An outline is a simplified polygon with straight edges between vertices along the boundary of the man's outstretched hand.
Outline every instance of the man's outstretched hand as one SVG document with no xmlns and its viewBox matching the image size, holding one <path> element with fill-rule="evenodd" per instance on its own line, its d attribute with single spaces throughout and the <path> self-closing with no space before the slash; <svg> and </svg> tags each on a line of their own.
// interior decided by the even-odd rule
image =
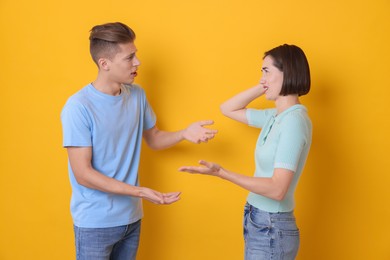
<svg viewBox="0 0 390 260">
<path fill-rule="evenodd" d="M 179 200 L 181 192 L 162 193 L 145 187 L 140 187 L 140 197 L 149 201 L 155 204 L 161 204 L 159 205 L 167 204 L 171 204 Z"/>
<path fill-rule="evenodd" d="M 207 126 L 215 123 L 211 120 L 204 120 L 206 121 L 202 121 L 196 122 L 190 125 L 184 130 L 183 131 L 183 135 L 184 139 L 197 144 L 203 142 L 207 143 L 209 140 L 213 139 L 216 134 L 219 131 L 215 130 L 206 128 L 203 126 Z"/>
</svg>

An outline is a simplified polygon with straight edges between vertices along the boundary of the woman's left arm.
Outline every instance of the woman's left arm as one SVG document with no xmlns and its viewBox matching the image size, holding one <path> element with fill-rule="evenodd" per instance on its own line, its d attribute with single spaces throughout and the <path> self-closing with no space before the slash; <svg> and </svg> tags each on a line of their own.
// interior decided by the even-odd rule
<svg viewBox="0 0 390 260">
<path fill-rule="evenodd" d="M 273 176 L 269 178 L 263 177 L 253 177 L 247 176 L 233 172 L 223 168 L 218 164 L 201 160 L 199 163 L 204 166 L 184 166 L 178 169 L 184 172 L 205 174 L 219 177 L 223 179 L 231 182 L 251 192 L 276 200 L 283 200 L 287 192 L 294 175 L 293 171 L 281 168 L 275 168 L 274 171 Z"/>
</svg>

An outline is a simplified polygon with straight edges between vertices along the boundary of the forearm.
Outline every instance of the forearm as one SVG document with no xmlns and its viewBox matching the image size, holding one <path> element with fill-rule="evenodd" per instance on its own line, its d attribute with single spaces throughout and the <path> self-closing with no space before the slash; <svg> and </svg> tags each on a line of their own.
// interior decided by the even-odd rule
<svg viewBox="0 0 390 260">
<path fill-rule="evenodd" d="M 82 174 L 78 174 L 77 180 L 79 184 L 89 188 L 99 190 L 103 192 L 121 195 L 136 197 L 144 199 L 156 204 L 170 204 L 175 202 L 179 200 L 180 192 L 163 193 L 150 189 L 150 188 L 134 186 L 117 180 L 106 176 L 95 170 L 91 169 Z"/>
<path fill-rule="evenodd" d="M 84 186 L 88 188 L 95 189 L 103 192 L 131 196 L 140 197 L 141 189 L 140 187 L 134 186 L 117 180 L 109 177 L 99 172 L 91 167 L 84 169 L 78 169 L 74 172 L 76 179 L 79 184 Z"/>
<path fill-rule="evenodd" d="M 251 192 L 270 198 L 276 200 L 281 200 L 284 198 L 285 192 L 281 185 L 278 184 L 274 178 L 251 177 L 235 173 L 230 171 L 223 168 L 220 168 L 217 176 L 223 179 L 233 183 Z"/>
<path fill-rule="evenodd" d="M 225 116 L 232 117 L 232 114 L 236 111 L 240 110 L 245 109 L 247 105 L 253 101 L 255 99 L 262 95 L 265 91 L 263 87 L 259 85 L 257 85 L 244 91 L 234 96 L 223 103 L 220 107 L 221 111 Z"/>
<path fill-rule="evenodd" d="M 144 139 L 150 148 L 157 150 L 168 148 L 184 140 L 190 141 L 190 142 L 198 144 L 202 142 L 207 142 L 214 137 L 218 130 L 214 130 L 206 128 L 203 126 L 213 124 L 213 120 L 206 120 L 193 123 L 186 128 L 185 129 L 173 132 L 161 131 L 155 126 L 152 128 L 144 131 L 143 135 Z"/>
<path fill-rule="evenodd" d="M 78 183 L 79 184 L 86 187 L 108 193 L 143 198 L 157 204 L 169 204 L 179 200 L 179 193 L 174 193 L 164 194 L 145 187 L 140 187 L 128 184 L 107 176 L 93 168 L 91 163 L 92 155 L 92 147 L 68 147 L 67 152 L 68 150 L 69 161 L 75 178 Z"/>
<path fill-rule="evenodd" d="M 293 172 L 289 170 L 280 168 L 275 168 L 274 171 L 273 176 L 270 178 L 250 177 L 232 172 L 223 168 L 218 164 L 201 160 L 200 159 L 199 164 L 203 166 L 183 166 L 178 169 L 184 172 L 205 174 L 213 176 L 216 176 L 233 183 L 247 190 L 260 195 L 276 200 L 282 200 L 287 192 L 293 177 Z"/>
<path fill-rule="evenodd" d="M 149 147 L 155 150 L 160 150 L 168 148 L 184 140 L 183 131 L 185 130 L 181 130 L 173 132 L 163 131 L 158 129 L 154 129 L 153 131 L 153 135 L 149 135 L 149 138 L 145 138 L 146 141 Z"/>
</svg>

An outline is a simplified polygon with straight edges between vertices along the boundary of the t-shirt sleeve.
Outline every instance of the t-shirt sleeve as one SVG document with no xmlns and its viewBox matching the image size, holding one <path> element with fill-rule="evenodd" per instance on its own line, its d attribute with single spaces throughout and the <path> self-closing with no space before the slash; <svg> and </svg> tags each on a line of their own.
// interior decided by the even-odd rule
<svg viewBox="0 0 390 260">
<path fill-rule="evenodd" d="M 275 109 L 264 109 L 262 110 L 249 108 L 249 109 L 246 110 L 246 114 L 248 122 L 248 125 L 251 126 L 259 128 L 263 128 L 268 118 L 274 114 L 275 114 Z"/>
<path fill-rule="evenodd" d="M 298 165 L 303 149 L 307 143 L 308 135 L 305 122 L 303 118 L 298 115 L 294 115 L 289 117 L 284 121 L 280 123 L 282 124 L 281 128 L 280 137 L 278 145 L 276 152 L 274 168 L 282 168 L 290 170 L 296 172 Z"/>
<path fill-rule="evenodd" d="M 145 93 L 144 95 L 145 102 L 144 113 L 144 121 L 143 130 L 147 130 L 155 126 L 156 122 L 156 116 L 152 108 L 147 99 Z"/>
<path fill-rule="evenodd" d="M 61 115 L 61 119 L 63 131 L 63 146 L 68 147 L 72 146 L 87 147 L 92 146 L 91 127 L 90 121 L 86 110 L 81 104 L 74 102 L 69 102 L 64 106 Z"/>
</svg>

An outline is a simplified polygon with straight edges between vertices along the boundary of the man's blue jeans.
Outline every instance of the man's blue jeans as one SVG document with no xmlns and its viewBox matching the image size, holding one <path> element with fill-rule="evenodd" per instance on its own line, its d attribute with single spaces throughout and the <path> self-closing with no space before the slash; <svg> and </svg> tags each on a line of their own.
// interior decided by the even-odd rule
<svg viewBox="0 0 390 260">
<path fill-rule="evenodd" d="M 244 228 L 245 250 L 245 260 L 266 260 L 270 259 L 279 260 L 294 260 L 298 252 L 300 239 L 298 230 L 293 212 L 272 213 L 260 210 L 247 203 L 244 212 Z"/>
<path fill-rule="evenodd" d="M 77 260 L 135 260 L 139 243 L 140 234 L 141 220 L 128 225 L 106 228 L 82 228 L 74 226 L 75 239 Z"/>
</svg>

